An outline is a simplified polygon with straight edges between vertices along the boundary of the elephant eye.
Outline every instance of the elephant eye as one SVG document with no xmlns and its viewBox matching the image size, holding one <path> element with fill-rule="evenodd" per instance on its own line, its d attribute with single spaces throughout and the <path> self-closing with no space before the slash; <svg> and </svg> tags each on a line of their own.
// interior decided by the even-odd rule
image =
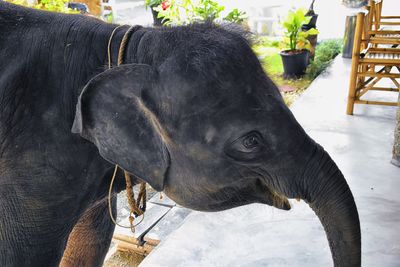
<svg viewBox="0 0 400 267">
<path fill-rule="evenodd" d="M 226 155 L 235 160 L 248 163 L 254 163 L 263 157 L 259 157 L 264 154 L 266 149 L 264 140 L 262 136 L 259 132 L 253 131 L 246 134 L 232 142 L 226 145 L 224 149 Z"/>
<path fill-rule="evenodd" d="M 262 148 L 264 143 L 262 137 L 260 133 L 255 131 L 251 131 L 253 132 L 248 133 L 232 142 L 226 147 L 226 151 L 230 154 L 243 153 L 252 153 L 257 152 Z"/>
<path fill-rule="evenodd" d="M 245 137 L 242 142 L 244 147 L 248 149 L 252 149 L 256 147 L 260 144 L 259 135 L 256 133 L 251 133 L 251 134 Z"/>
</svg>

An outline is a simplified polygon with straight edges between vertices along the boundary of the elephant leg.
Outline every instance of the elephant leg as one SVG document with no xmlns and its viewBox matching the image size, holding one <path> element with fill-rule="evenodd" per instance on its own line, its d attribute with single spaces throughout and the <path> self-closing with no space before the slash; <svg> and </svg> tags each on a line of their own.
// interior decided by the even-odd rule
<svg viewBox="0 0 400 267">
<path fill-rule="evenodd" d="M 108 208 L 108 201 L 107 197 L 104 197 L 89 208 L 85 212 L 74 227 L 69 236 L 66 248 L 60 265 L 61 267 L 78 266 L 101 266 L 108 251 L 115 226 L 110 218 Z M 116 194 L 114 194 L 112 201 L 113 205 L 112 209 L 114 215 L 116 212 Z"/>
</svg>

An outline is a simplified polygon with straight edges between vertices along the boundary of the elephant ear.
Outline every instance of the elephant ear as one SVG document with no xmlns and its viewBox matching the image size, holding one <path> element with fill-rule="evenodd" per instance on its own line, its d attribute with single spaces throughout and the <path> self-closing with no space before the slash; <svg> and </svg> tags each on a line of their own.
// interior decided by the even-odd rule
<svg viewBox="0 0 400 267">
<path fill-rule="evenodd" d="M 143 102 L 141 96 L 145 90 L 150 90 L 154 85 L 158 75 L 149 65 L 129 64 L 107 70 L 99 74 L 89 81 L 79 97 L 76 109 L 75 119 L 72 128 L 72 133 L 78 133 L 83 137 L 96 145 L 102 157 L 114 164 L 118 164 L 122 168 L 146 181 L 157 191 L 163 191 L 164 179 L 169 163 L 169 156 L 165 142 L 166 135 L 156 117 Z"/>
</svg>

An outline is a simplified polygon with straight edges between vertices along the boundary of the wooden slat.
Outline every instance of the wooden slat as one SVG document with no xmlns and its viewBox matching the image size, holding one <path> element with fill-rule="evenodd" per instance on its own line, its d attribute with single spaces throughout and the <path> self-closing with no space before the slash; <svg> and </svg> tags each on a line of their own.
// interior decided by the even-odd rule
<svg viewBox="0 0 400 267">
<path fill-rule="evenodd" d="M 400 74 L 386 73 L 378 74 L 380 73 L 357 73 L 358 76 L 367 77 L 374 77 L 391 78 L 400 78 Z"/>
<path fill-rule="evenodd" d="M 129 243 L 137 245 L 140 245 L 139 241 L 137 240 L 138 239 L 133 237 L 120 234 L 117 234 L 117 233 L 113 235 L 112 239 L 117 242 L 119 241 L 123 241 Z"/>
<path fill-rule="evenodd" d="M 384 21 L 380 21 L 380 23 L 378 24 L 383 25 L 400 25 L 400 22 L 392 22 Z"/>
<path fill-rule="evenodd" d="M 356 101 L 355 99 L 355 103 L 360 104 L 365 104 L 378 105 L 393 106 L 397 106 L 398 104 L 398 102 L 391 102 L 377 101 L 361 100 L 357 99 Z"/>
<path fill-rule="evenodd" d="M 376 87 L 372 87 L 370 88 L 364 88 L 360 89 L 358 96 L 357 100 L 358 99 L 359 99 L 365 94 L 369 91 L 371 90 L 372 91 L 378 91 L 395 92 L 399 92 L 399 89 L 393 88 Z"/>
<path fill-rule="evenodd" d="M 150 254 L 154 248 L 155 247 L 145 243 L 143 246 L 141 246 L 123 241 L 119 240 L 117 242 L 117 250 L 127 251 L 136 253 L 147 256 L 149 254 Z"/>
<path fill-rule="evenodd" d="M 381 19 L 400 19 L 400 16 L 381 16 Z"/>
<path fill-rule="evenodd" d="M 374 48 L 370 47 L 368 51 L 371 53 L 381 53 L 396 54 L 400 54 L 400 49 L 398 48 Z"/>
<path fill-rule="evenodd" d="M 379 87 L 372 87 L 367 90 L 383 91 L 394 92 L 399 92 L 399 89 L 395 88 Z"/>
<path fill-rule="evenodd" d="M 362 40 L 365 42 L 369 42 L 373 44 L 386 44 L 399 45 L 400 43 L 400 39 L 398 38 L 384 38 L 372 37 L 368 40 Z"/>
<path fill-rule="evenodd" d="M 143 255 L 147 255 L 151 252 L 153 248 L 159 244 L 161 242 L 158 240 L 152 240 L 151 242 L 147 241 L 142 244 L 140 244 L 138 240 L 136 238 L 123 235 L 119 234 L 114 234 L 113 239 L 113 240 L 117 245 L 117 249 L 120 250 L 125 250 L 137 253 Z"/>
<path fill-rule="evenodd" d="M 369 30 L 368 33 L 368 35 L 393 35 L 400 34 L 400 30 Z"/>
<path fill-rule="evenodd" d="M 156 239 L 148 238 L 150 237 L 145 237 L 144 240 L 145 240 L 147 244 L 154 246 L 157 246 L 161 241 Z"/>
<path fill-rule="evenodd" d="M 400 59 L 385 59 L 367 58 L 363 58 L 359 60 L 360 65 L 361 64 L 372 64 L 379 65 L 390 66 L 394 66 L 400 64 Z"/>
</svg>

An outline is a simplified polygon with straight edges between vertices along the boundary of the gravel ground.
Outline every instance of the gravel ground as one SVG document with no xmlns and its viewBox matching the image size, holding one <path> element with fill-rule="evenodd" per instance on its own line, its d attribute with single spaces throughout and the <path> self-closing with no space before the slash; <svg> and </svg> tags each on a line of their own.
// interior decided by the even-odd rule
<svg viewBox="0 0 400 267">
<path fill-rule="evenodd" d="M 145 256 L 135 253 L 120 251 L 116 251 L 103 265 L 103 267 L 135 267 L 139 265 L 143 260 Z"/>
</svg>

